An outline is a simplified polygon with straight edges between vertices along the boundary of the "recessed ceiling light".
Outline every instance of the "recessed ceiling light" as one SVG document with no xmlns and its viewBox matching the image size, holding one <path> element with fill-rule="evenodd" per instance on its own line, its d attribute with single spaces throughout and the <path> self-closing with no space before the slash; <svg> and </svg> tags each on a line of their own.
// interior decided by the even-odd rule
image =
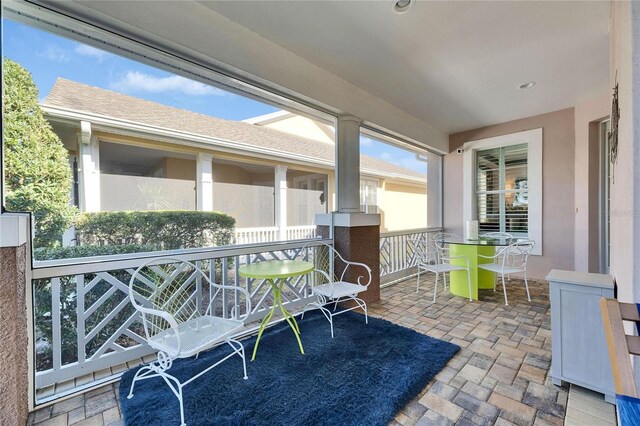
<svg viewBox="0 0 640 426">
<path fill-rule="evenodd" d="M 532 87 L 537 83 L 533 81 L 528 81 L 530 82 L 523 83 L 518 86 L 519 89 L 527 89 Z"/>
<path fill-rule="evenodd" d="M 412 6 L 415 1 L 416 0 L 396 0 L 393 5 L 393 9 L 395 13 L 400 14 L 406 13 L 411 6 Z"/>
</svg>

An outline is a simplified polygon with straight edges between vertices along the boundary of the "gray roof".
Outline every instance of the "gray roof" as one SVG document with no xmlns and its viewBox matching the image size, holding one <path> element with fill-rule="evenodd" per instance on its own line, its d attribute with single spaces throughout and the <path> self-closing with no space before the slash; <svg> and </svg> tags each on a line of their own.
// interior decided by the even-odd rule
<svg viewBox="0 0 640 426">
<path fill-rule="evenodd" d="M 329 161 L 334 161 L 335 154 L 333 145 L 295 135 L 278 130 L 239 121 L 227 120 L 173 107 L 64 79 L 58 78 L 50 92 L 43 102 L 43 106 L 53 106 L 135 122 L 141 124 L 161 127 L 198 134 L 202 136 L 234 141 L 258 147 L 297 154 Z M 399 174 L 425 179 L 426 175 L 367 155 L 361 155 L 361 167 L 385 174 Z"/>
</svg>

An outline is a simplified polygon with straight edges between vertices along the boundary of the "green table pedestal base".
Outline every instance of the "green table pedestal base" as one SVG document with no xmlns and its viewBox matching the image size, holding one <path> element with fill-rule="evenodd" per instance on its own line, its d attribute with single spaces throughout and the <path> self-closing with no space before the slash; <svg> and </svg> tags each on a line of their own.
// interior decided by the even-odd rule
<svg viewBox="0 0 640 426">
<path fill-rule="evenodd" d="M 492 263 L 494 259 L 486 259 L 478 256 L 479 254 L 485 256 L 493 256 L 495 253 L 495 247 L 491 246 L 484 246 L 465 244 L 449 244 L 451 256 L 465 256 L 469 259 L 472 299 L 478 300 L 478 289 L 494 289 L 495 273 L 478 268 L 478 264 L 488 263 Z M 467 298 L 469 298 L 467 275 L 467 271 L 452 271 L 450 274 L 450 292 L 455 295 Z M 466 267 L 465 259 L 452 259 L 451 264 Z"/>
<path fill-rule="evenodd" d="M 297 322 L 291 313 L 283 306 L 281 294 L 284 283 L 284 279 L 280 279 L 280 285 L 278 286 L 272 278 L 267 280 L 273 289 L 274 297 L 274 303 L 267 315 L 263 319 L 260 325 L 251 360 L 255 360 L 260 339 L 264 331 L 272 317 L 275 311 L 276 307 L 279 307 L 285 319 L 293 331 L 299 345 L 301 353 L 304 354 L 304 350 L 300 338 L 300 331 Z"/>
</svg>

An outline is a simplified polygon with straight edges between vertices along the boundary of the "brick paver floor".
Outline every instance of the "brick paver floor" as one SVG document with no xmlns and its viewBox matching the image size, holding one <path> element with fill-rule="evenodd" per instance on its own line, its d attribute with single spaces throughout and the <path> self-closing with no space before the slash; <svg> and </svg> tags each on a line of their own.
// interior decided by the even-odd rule
<svg viewBox="0 0 640 426">
<path fill-rule="evenodd" d="M 549 378 L 551 341 L 548 289 L 547 283 L 530 281 L 532 301 L 527 301 L 522 282 L 514 278 L 507 286 L 510 305 L 505 307 L 502 291 L 482 290 L 479 301 L 470 302 L 462 298 L 452 296 L 440 286 L 437 303 L 431 304 L 433 282 L 431 276 L 431 281 L 422 279 L 420 293 L 416 293 L 414 278 L 383 289 L 381 302 L 370 305 L 370 314 L 459 345 L 462 349 L 420 394 L 397 415 L 393 424 L 410 425 L 486 425 L 549 425 L 562 425 L 567 403 L 567 389 L 552 385 Z M 30 424 L 45 425 L 111 425 L 122 424 L 118 400 L 118 383 L 96 389 L 84 394 L 39 410 L 30 415 Z"/>
</svg>

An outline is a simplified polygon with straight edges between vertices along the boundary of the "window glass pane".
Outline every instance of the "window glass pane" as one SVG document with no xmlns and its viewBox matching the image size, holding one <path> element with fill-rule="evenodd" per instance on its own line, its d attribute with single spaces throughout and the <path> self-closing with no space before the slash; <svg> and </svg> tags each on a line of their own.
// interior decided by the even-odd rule
<svg viewBox="0 0 640 426">
<path fill-rule="evenodd" d="M 526 236 L 528 229 L 528 188 L 527 143 L 505 147 L 478 151 L 476 155 L 476 209 L 480 232 L 506 232 Z"/>
<path fill-rule="evenodd" d="M 361 175 L 360 189 L 361 211 L 367 213 L 379 213 L 381 217 L 381 232 L 388 232 L 412 229 L 426 228 L 428 222 L 427 207 L 427 161 L 425 156 L 417 157 L 418 151 L 398 146 L 363 134 L 360 139 L 361 157 L 360 171 Z M 428 207 L 439 208 L 435 205 Z"/>
<path fill-rule="evenodd" d="M 332 210 L 334 199 L 335 140 L 333 120 L 304 116 L 147 65 L 22 24 L 3 19 L 4 82 L 27 82 L 30 87 L 19 87 L 29 103 L 17 104 L 16 111 L 5 111 L 4 138 L 7 157 L 5 197 L 8 211 L 33 211 L 35 224 L 34 259 L 40 260 L 131 252 L 269 242 L 316 237 L 315 216 Z M 30 168 L 21 167 L 43 146 L 54 160 Z M 96 245 L 102 246 L 99 251 L 85 250 Z"/>
</svg>

